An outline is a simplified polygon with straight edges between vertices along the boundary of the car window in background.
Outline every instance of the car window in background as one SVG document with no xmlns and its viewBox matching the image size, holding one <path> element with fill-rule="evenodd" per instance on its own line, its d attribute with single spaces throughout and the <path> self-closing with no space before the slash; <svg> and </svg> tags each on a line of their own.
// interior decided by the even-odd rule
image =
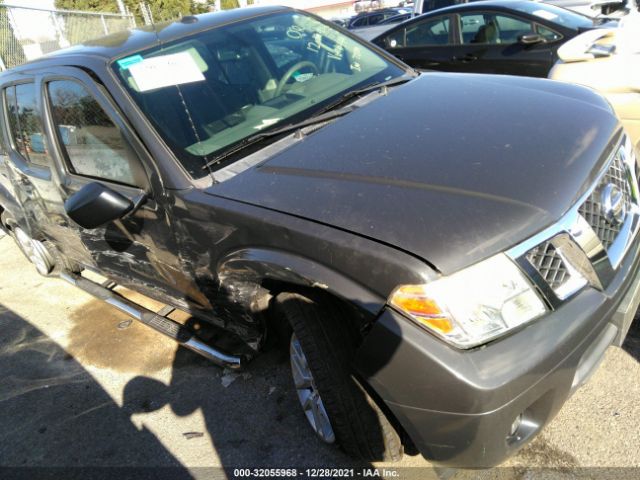
<svg viewBox="0 0 640 480">
<path fill-rule="evenodd" d="M 355 19 L 351 24 L 350 26 L 351 28 L 355 28 L 364 27 L 369 25 L 369 17 L 367 16 L 363 16 L 363 17 Z"/>
<path fill-rule="evenodd" d="M 131 163 L 137 160 L 118 129 L 113 123 L 92 95 L 78 82 L 69 80 L 51 81 L 47 86 L 52 115 L 62 149 L 66 156 L 71 172 L 80 175 L 130 185 L 135 185 Z"/>
<path fill-rule="evenodd" d="M 376 82 L 386 81 L 404 74 L 404 70 L 332 27 L 300 12 L 286 12 L 262 16 L 201 32 L 175 42 L 152 48 L 115 61 L 112 66 L 131 96 L 151 122 L 185 168 L 196 179 L 208 174 L 203 165 L 243 140 L 265 130 L 306 118 L 348 91 Z"/>
<path fill-rule="evenodd" d="M 415 23 L 406 28 L 405 46 L 409 47 L 416 46 L 441 45 L 449 44 L 450 21 L 449 17 L 441 18 L 433 19 Z"/>
<path fill-rule="evenodd" d="M 477 13 L 460 14 L 460 31 L 462 43 L 480 43 L 476 40 L 481 36 L 480 32 L 486 32 L 487 27 L 484 15 Z"/>
<path fill-rule="evenodd" d="M 451 25 L 450 17 L 438 17 L 412 23 L 404 28 L 400 28 L 377 40 L 376 43 L 385 48 L 393 49 L 394 48 L 413 47 L 435 45 L 445 45 L 449 43 L 450 24 Z"/>
<path fill-rule="evenodd" d="M 412 15 L 409 13 L 404 13 L 406 14 L 401 14 L 392 16 L 380 22 L 380 25 L 384 25 L 398 23 L 409 19 Z"/>
<path fill-rule="evenodd" d="M 5 98 L 10 132 L 14 145 L 25 161 L 42 166 L 48 166 L 47 154 L 41 120 L 38 114 L 36 100 L 36 89 L 34 83 L 24 83 L 5 88 Z"/>
<path fill-rule="evenodd" d="M 576 12 L 552 5 L 539 2 L 513 2 L 511 7 L 517 10 L 534 16 L 572 29 L 589 28 L 593 27 L 594 23 L 594 19 Z"/>
<path fill-rule="evenodd" d="M 532 22 L 519 18 L 508 15 L 497 14 L 494 18 L 498 28 L 498 42 L 504 44 L 510 44 L 517 43 L 520 36 L 533 33 L 534 31 L 534 27 Z"/>
<path fill-rule="evenodd" d="M 534 32 L 533 26 L 532 22 L 517 18 L 508 15 L 488 13 L 480 14 L 474 13 L 460 15 L 462 44 L 510 44 L 517 43 L 519 36 Z"/>
<path fill-rule="evenodd" d="M 550 42 L 556 41 L 564 37 L 561 34 L 541 25 L 536 24 L 536 31 L 545 41 Z"/>
</svg>

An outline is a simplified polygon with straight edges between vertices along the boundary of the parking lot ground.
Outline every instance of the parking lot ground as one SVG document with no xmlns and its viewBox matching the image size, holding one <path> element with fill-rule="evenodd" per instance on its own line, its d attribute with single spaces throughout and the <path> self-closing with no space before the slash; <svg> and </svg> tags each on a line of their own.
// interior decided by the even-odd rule
<svg viewBox="0 0 640 480">
<path fill-rule="evenodd" d="M 0 239 L 0 467 L 170 467 L 171 477 L 232 477 L 234 468 L 262 467 L 357 466 L 338 450 L 314 438 L 291 389 L 287 360 L 281 353 L 272 350 L 254 361 L 240 374 L 226 372 L 153 331 L 60 280 L 39 276 L 18 250 L 9 236 Z M 477 472 L 435 470 L 419 456 L 406 456 L 401 463 L 384 465 L 412 478 L 537 478 L 541 476 L 573 478 L 603 478 L 608 471 L 616 478 L 640 478 L 640 328 L 636 320 L 623 349 L 610 348 L 598 372 L 570 400 L 538 438 L 504 465 L 514 468 Z M 149 478 L 159 478 L 155 469 Z"/>
</svg>

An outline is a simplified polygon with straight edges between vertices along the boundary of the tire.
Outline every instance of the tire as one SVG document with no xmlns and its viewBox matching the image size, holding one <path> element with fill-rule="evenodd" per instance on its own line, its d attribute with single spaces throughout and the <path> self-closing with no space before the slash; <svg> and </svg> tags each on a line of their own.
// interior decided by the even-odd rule
<svg viewBox="0 0 640 480">
<path fill-rule="evenodd" d="M 367 461 L 399 461 L 403 455 L 403 447 L 400 437 L 383 412 L 353 375 L 350 367 L 357 341 L 357 333 L 344 306 L 334 299 L 316 294 L 281 293 L 275 299 L 275 307 L 277 315 L 285 318 L 292 327 L 291 347 L 292 372 L 296 386 L 296 363 L 301 360 L 294 358 L 297 341 L 311 376 L 312 387 L 305 389 L 295 387 L 302 405 L 301 391 L 314 390 L 319 394 L 320 406 L 325 410 L 335 437 L 319 433 L 304 407 L 305 414 L 316 434 L 327 443 L 337 442 L 346 453 L 355 458 Z"/>
<path fill-rule="evenodd" d="M 14 239 L 22 252 L 25 256 L 35 267 L 39 274 L 47 277 L 53 271 L 55 264 L 55 260 L 53 256 L 46 247 L 43 242 L 33 239 L 19 227 L 15 227 L 12 231 Z"/>
</svg>

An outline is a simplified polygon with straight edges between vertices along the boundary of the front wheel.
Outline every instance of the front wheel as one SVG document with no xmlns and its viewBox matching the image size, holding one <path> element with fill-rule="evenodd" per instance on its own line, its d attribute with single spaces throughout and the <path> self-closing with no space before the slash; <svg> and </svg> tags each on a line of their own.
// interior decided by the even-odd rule
<svg viewBox="0 0 640 480">
<path fill-rule="evenodd" d="M 305 416 L 315 433 L 326 443 L 337 443 L 352 457 L 368 461 L 396 461 L 402 458 L 403 448 L 400 437 L 383 412 L 354 376 L 350 367 L 356 344 L 357 333 L 353 332 L 348 313 L 340 303 L 328 297 L 311 294 L 283 293 L 276 297 L 275 305 L 278 313 L 286 319 L 292 328 L 289 346 L 292 374 L 297 395 Z"/>
</svg>

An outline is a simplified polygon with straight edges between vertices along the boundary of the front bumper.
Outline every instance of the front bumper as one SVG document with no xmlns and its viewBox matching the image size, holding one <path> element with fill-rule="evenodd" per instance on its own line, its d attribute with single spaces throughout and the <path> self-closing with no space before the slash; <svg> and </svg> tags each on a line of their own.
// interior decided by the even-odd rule
<svg viewBox="0 0 640 480">
<path fill-rule="evenodd" d="M 457 350 L 428 334 L 398 313 L 390 309 L 384 311 L 367 336 L 356 357 L 356 369 L 386 404 L 424 457 L 443 466 L 474 468 L 487 468 L 497 465 L 535 437 L 556 414 L 574 390 L 583 384 L 596 369 L 609 345 L 621 345 L 631 324 L 640 300 L 640 285 L 638 245 L 637 239 L 609 287 L 604 293 L 591 288 L 584 290 L 548 316 L 509 336 L 482 347 L 468 351 Z M 512 425 L 520 415 L 522 420 L 518 429 L 511 435 Z"/>
</svg>

